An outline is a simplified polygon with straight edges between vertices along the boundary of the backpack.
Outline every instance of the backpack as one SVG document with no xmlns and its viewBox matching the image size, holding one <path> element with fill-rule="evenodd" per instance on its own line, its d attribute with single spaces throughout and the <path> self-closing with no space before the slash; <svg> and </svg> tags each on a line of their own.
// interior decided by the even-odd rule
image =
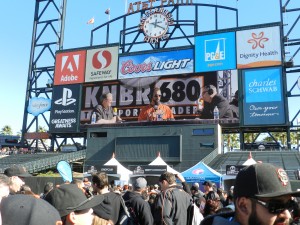
<svg viewBox="0 0 300 225">
<path fill-rule="evenodd" d="M 118 220 L 117 225 L 139 225 L 139 223 L 137 221 L 133 208 L 131 207 L 128 208 L 125 204 L 125 203 L 122 197 L 121 200 L 121 202 L 123 210 L 122 211 L 120 215 Z"/>
<path fill-rule="evenodd" d="M 200 211 L 199 207 L 194 203 L 193 203 L 188 207 L 187 211 L 188 217 L 187 225 L 200 225 L 201 222 L 204 218 Z"/>
</svg>

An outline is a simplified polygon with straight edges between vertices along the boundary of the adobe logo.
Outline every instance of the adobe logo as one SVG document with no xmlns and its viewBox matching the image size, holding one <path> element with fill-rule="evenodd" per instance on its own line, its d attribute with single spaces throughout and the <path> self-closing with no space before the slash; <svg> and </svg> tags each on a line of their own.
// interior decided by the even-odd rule
<svg viewBox="0 0 300 225">
<path fill-rule="evenodd" d="M 86 60 L 86 51 L 82 50 L 83 51 L 78 51 L 68 52 L 58 53 L 56 56 L 56 61 L 54 79 L 54 85 L 63 85 L 68 84 L 83 83 L 84 81 L 85 62 Z"/>
<path fill-rule="evenodd" d="M 111 52 L 107 50 L 101 50 L 94 53 L 94 54 L 92 58 L 92 64 L 95 69 L 104 69 L 111 65 L 112 57 Z"/>
</svg>

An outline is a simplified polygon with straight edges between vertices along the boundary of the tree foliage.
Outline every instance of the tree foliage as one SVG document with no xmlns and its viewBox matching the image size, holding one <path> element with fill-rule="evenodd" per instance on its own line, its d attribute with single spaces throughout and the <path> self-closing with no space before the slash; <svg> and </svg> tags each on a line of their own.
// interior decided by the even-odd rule
<svg viewBox="0 0 300 225">
<path fill-rule="evenodd" d="M 5 125 L 1 130 L 1 134 L 4 135 L 13 135 L 13 132 L 11 126 L 7 125 Z"/>
</svg>

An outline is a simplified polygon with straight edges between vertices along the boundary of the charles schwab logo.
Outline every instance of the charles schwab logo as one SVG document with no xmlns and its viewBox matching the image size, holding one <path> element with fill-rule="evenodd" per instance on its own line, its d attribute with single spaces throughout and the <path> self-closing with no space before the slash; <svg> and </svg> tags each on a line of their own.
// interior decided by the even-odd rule
<svg viewBox="0 0 300 225">
<path fill-rule="evenodd" d="M 67 88 L 63 88 L 63 93 L 62 98 L 59 99 L 55 101 L 55 104 L 65 106 L 67 106 L 76 102 L 76 99 L 72 98 L 72 92 L 71 90 Z"/>
</svg>

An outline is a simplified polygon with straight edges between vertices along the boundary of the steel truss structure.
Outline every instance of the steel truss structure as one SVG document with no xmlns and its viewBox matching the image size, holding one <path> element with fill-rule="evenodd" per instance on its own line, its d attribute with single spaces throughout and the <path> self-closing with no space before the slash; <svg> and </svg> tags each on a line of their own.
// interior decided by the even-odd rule
<svg viewBox="0 0 300 225">
<path fill-rule="evenodd" d="M 188 4 L 163 6 L 173 14 L 174 20 L 174 24 L 169 28 L 168 39 L 157 43 L 146 43 L 143 39 L 144 35 L 139 26 L 139 22 L 146 10 L 143 10 L 121 16 L 114 19 L 95 28 L 91 32 L 90 45 L 107 45 L 119 43 L 120 47 L 120 53 L 129 54 L 142 49 L 155 51 L 166 48 L 194 45 L 192 38 L 198 33 L 203 33 L 211 31 L 225 30 L 238 27 L 238 10 L 235 8 L 217 5 L 196 3 Z M 27 112 L 27 108 L 32 97 L 43 97 L 47 99 L 51 99 L 55 60 L 55 50 L 63 50 L 64 28 L 66 13 L 66 6 L 67 0 L 36 0 L 31 49 L 28 74 L 24 113 L 22 132 L 22 142 L 24 145 L 26 138 L 26 134 L 31 132 L 38 133 L 41 120 L 46 123 L 49 130 L 49 111 L 42 113 L 37 116 L 33 116 Z M 285 47 L 293 47 L 293 51 L 292 56 L 285 62 L 286 74 L 294 74 L 299 72 L 299 65 L 294 65 L 293 62 L 300 49 L 300 39 L 297 37 L 290 38 L 294 30 L 300 27 L 298 22 L 300 16 L 298 15 L 292 25 L 284 26 L 284 32 L 285 36 L 284 43 Z M 69 138 L 75 143 L 74 138 L 80 137 L 85 138 L 83 133 L 75 134 L 50 134 L 52 151 L 55 145 L 59 148 L 61 145 L 66 143 Z M 225 71 L 220 77 L 223 92 L 230 98 L 230 77 L 231 73 Z M 281 7 L 282 21 L 284 20 L 284 14 L 299 12 L 299 8 L 289 9 L 288 6 L 291 0 L 287 0 L 285 4 L 280 0 Z M 41 138 L 37 135 L 29 144 L 29 146 L 38 146 L 39 141 L 46 147 Z M 300 111 L 300 109 L 291 122 L 291 125 L 284 130 L 289 134 L 291 128 L 295 127 L 295 120 Z M 222 15 L 226 10 L 226 19 L 228 23 L 228 14 L 233 23 L 224 25 Z M 288 92 L 288 97 L 299 97 L 300 95 L 295 95 L 291 93 L 296 86 L 296 83 Z M 201 16 L 203 11 L 209 11 L 209 18 Z M 203 27 L 203 20 L 212 22 L 206 22 Z M 238 130 L 242 136 L 244 131 Z M 189 9 L 189 14 L 184 12 Z M 60 143 L 57 139 L 64 140 Z M 135 17 L 136 23 L 132 23 Z M 120 33 L 116 36 L 116 30 Z M 182 44 L 178 45 L 179 39 Z M 298 5 L 298 0 L 294 0 Z M 48 60 L 43 60 L 46 56 Z"/>
</svg>

